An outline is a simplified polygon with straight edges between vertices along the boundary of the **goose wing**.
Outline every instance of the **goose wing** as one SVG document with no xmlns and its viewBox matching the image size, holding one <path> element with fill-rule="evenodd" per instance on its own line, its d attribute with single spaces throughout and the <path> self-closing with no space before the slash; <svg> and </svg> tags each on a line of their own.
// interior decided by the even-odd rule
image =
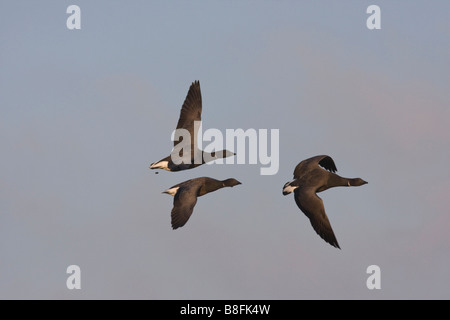
<svg viewBox="0 0 450 320">
<path fill-rule="evenodd" d="M 190 183 L 186 185 L 181 184 L 174 197 L 173 206 L 171 213 L 171 224 L 173 229 L 176 229 L 180 227 L 184 226 L 189 219 L 192 213 L 197 201 L 197 196 L 199 189 L 201 185 L 199 184 Z"/>
<path fill-rule="evenodd" d="M 300 209 L 309 219 L 313 228 L 320 237 L 333 246 L 340 249 L 340 248 L 325 211 L 322 199 L 316 194 L 314 188 L 306 188 L 298 187 L 294 192 L 294 197 L 297 205 Z"/>
<path fill-rule="evenodd" d="M 336 165 L 331 157 L 326 155 L 320 155 L 302 161 L 297 165 L 294 171 L 294 178 L 300 178 L 303 172 L 310 170 L 314 168 L 319 165 L 323 167 L 325 169 L 333 173 L 337 171 Z"/>
<path fill-rule="evenodd" d="M 327 170 L 331 172 L 335 173 L 337 170 L 336 166 L 333 160 L 330 156 L 321 156 L 321 158 L 318 162 L 318 164 Z"/>
<path fill-rule="evenodd" d="M 189 131 L 191 138 L 191 147 L 197 146 L 196 141 L 194 141 L 194 137 L 197 137 L 198 126 L 194 131 L 194 121 L 201 121 L 202 105 L 202 101 L 199 81 L 194 81 L 191 85 L 188 92 L 180 112 L 180 114 L 176 129 L 184 129 Z M 175 146 L 182 141 L 174 141 L 174 146 Z M 194 150 L 193 148 L 190 150 Z"/>
</svg>

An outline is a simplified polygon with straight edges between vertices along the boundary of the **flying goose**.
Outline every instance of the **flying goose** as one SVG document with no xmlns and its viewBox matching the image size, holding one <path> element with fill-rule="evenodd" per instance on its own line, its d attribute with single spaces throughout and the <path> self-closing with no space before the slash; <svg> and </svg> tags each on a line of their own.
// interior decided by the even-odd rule
<svg viewBox="0 0 450 320">
<path fill-rule="evenodd" d="M 223 150 L 211 153 L 205 152 L 198 149 L 197 136 L 201 119 L 202 107 L 202 101 L 199 81 L 195 81 L 191 85 L 188 92 L 180 112 L 180 116 L 177 125 L 176 130 L 183 129 L 190 133 L 190 155 L 184 155 L 181 151 L 185 148 L 189 147 L 188 142 L 174 140 L 174 149 L 170 155 L 150 165 L 149 169 L 163 169 L 169 171 L 178 171 L 190 169 L 197 167 L 207 162 L 220 158 L 225 158 L 236 154 L 227 150 Z M 176 163 L 172 161 L 177 158 Z M 184 163 L 179 163 L 182 159 Z"/>
<path fill-rule="evenodd" d="M 340 249 L 339 245 L 326 215 L 322 199 L 316 193 L 321 192 L 333 187 L 344 186 L 360 186 L 368 183 L 360 178 L 343 178 L 336 174 L 337 169 L 332 157 L 325 155 L 320 155 L 301 161 L 296 167 L 294 171 L 294 180 L 286 183 L 283 188 L 283 196 L 294 192 L 295 202 L 300 209 L 310 220 L 312 226 L 318 235 L 331 245 Z"/>
<path fill-rule="evenodd" d="M 233 178 L 227 179 L 222 181 L 207 177 L 201 177 L 186 181 L 171 187 L 163 192 L 168 194 L 174 196 L 173 207 L 171 214 L 171 220 L 172 228 L 176 229 L 185 225 L 192 213 L 197 201 L 197 198 L 211 192 L 215 191 L 224 187 L 233 187 L 242 183 Z"/>
</svg>

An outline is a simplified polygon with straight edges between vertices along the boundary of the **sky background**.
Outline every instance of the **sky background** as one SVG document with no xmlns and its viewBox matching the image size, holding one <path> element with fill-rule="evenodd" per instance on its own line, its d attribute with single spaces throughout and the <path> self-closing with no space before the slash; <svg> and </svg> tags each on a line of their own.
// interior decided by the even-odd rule
<svg viewBox="0 0 450 320">
<path fill-rule="evenodd" d="M 450 26 L 448 1 L 163 1 L 6 1 L 0 3 L 0 299 L 450 299 L 450 169 Z M 186 92 L 193 80 L 200 80 L 203 100 L 203 129 L 280 129 L 280 169 L 276 175 L 260 176 L 260 165 L 205 165 L 189 171 L 171 173 L 148 170 L 149 164 L 168 155 L 172 146 L 170 136 L 175 127 Z M 297 208 L 293 196 L 282 196 L 282 186 L 291 179 L 296 163 L 320 153 L 332 156 L 342 177 L 361 177 L 370 183 L 359 188 L 334 188 L 320 194 L 342 251 L 333 248 L 316 235 L 305 215 Z M 173 198 L 160 192 L 175 184 L 200 176 L 238 179 L 243 185 L 220 190 L 200 198 L 187 225 L 173 232 L 169 221 Z M 66 289 L 66 268 L 73 263 L 81 267 L 81 290 Z M 366 268 L 374 263 L 381 268 L 381 290 L 366 289 Z M 381 30 L 366 29 L 367 7 L 373 3 L 381 7 Z M 81 30 L 66 29 L 67 9 L 73 3 L 81 7 Z"/>
</svg>

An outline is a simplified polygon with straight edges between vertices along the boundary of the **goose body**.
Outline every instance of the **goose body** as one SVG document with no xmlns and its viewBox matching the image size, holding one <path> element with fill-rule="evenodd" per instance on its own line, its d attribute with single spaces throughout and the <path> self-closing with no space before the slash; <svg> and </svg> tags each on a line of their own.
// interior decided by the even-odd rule
<svg viewBox="0 0 450 320">
<path fill-rule="evenodd" d="M 197 198 L 211 192 L 213 192 L 224 187 L 232 187 L 241 183 L 235 179 L 231 178 L 222 181 L 207 177 L 201 177 L 186 181 L 171 187 L 163 192 L 168 194 L 174 196 L 173 207 L 171 214 L 171 220 L 172 228 L 175 229 L 184 226 L 190 217 L 197 202 Z"/>
<path fill-rule="evenodd" d="M 220 158 L 224 158 L 235 155 L 233 152 L 227 150 L 223 150 L 211 153 L 208 153 L 198 149 L 198 145 L 197 138 L 201 120 L 202 108 L 202 99 L 199 81 L 195 81 L 191 85 L 181 109 L 179 118 L 176 129 L 179 133 L 179 130 L 185 130 L 190 136 L 190 142 L 181 140 L 182 141 L 174 141 L 174 149 L 170 155 L 150 165 L 149 169 L 161 169 L 175 172 L 195 168 L 205 163 L 205 159 L 212 159 L 210 161 Z M 188 149 L 190 150 L 190 154 L 186 155 L 178 151 Z M 174 162 L 173 159 L 183 160 L 183 162 L 177 161 Z"/>
<path fill-rule="evenodd" d="M 368 183 L 360 178 L 345 178 L 336 174 L 337 170 L 336 166 L 332 158 L 326 155 L 320 155 L 301 161 L 296 167 L 294 171 L 294 179 L 283 186 L 283 196 L 293 192 L 296 204 L 300 209 L 309 219 L 313 228 L 319 236 L 334 247 L 340 248 L 325 211 L 322 199 L 316 194 L 330 188 L 342 186 L 360 186 Z"/>
</svg>

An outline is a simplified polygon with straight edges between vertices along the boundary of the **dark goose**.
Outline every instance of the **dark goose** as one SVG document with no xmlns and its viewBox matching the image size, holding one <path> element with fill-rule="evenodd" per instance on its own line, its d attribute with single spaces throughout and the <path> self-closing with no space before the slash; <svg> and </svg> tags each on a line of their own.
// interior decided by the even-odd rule
<svg viewBox="0 0 450 320">
<path fill-rule="evenodd" d="M 197 167 L 205 163 L 205 158 L 211 161 L 220 158 L 224 158 L 235 155 L 234 153 L 227 150 L 223 150 L 211 153 L 207 153 L 198 149 L 197 136 L 199 126 L 195 127 L 194 124 L 195 121 L 201 121 L 202 105 L 201 91 L 199 81 L 195 81 L 191 85 L 188 92 L 180 112 L 180 115 L 176 129 L 186 129 L 190 134 L 190 144 L 191 155 L 186 157 L 188 161 L 177 165 L 172 160 L 173 152 L 168 156 L 150 165 L 149 169 L 163 169 L 169 171 L 178 171 L 190 169 Z M 174 141 L 174 148 L 178 146 L 178 151 L 186 146 L 187 141 L 183 143 L 183 139 L 179 139 L 182 141 Z M 183 157 L 182 151 L 177 157 Z M 202 161 L 194 161 L 196 157 Z"/>
<path fill-rule="evenodd" d="M 240 182 L 233 178 L 227 179 L 222 181 L 207 177 L 200 177 L 183 182 L 174 186 L 163 192 L 174 196 L 173 207 L 171 214 L 171 220 L 172 228 L 176 229 L 185 225 L 192 213 L 197 201 L 197 198 L 211 192 L 215 191 L 224 187 L 232 187 L 241 184 Z"/>
<path fill-rule="evenodd" d="M 332 158 L 326 155 L 320 155 L 304 160 L 297 165 L 294 171 L 294 179 L 283 186 L 283 196 L 294 192 L 295 201 L 300 210 L 309 218 L 312 226 L 318 235 L 331 245 L 340 249 L 339 245 L 332 229 L 324 208 L 323 201 L 316 193 L 321 192 L 333 187 L 344 186 L 360 186 L 368 183 L 360 178 L 343 178 L 336 174 L 337 168 Z"/>
</svg>

